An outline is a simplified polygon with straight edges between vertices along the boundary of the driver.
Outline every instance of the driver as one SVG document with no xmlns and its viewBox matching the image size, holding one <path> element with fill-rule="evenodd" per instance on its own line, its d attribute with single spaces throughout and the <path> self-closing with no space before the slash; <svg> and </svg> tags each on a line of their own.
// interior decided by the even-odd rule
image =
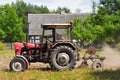
<svg viewBox="0 0 120 80">
<path fill-rule="evenodd" d="M 56 34 L 56 40 L 64 40 L 64 38 L 61 34 L 57 33 Z"/>
<path fill-rule="evenodd" d="M 64 40 L 64 38 L 61 34 L 57 33 L 56 34 L 56 40 Z M 48 38 L 52 38 L 54 36 L 52 35 L 48 35 L 44 37 Z"/>
</svg>

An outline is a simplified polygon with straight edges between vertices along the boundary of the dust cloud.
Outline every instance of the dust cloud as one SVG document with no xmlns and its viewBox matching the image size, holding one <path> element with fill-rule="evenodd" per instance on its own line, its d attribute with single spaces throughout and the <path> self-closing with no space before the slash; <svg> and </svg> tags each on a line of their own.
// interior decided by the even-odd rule
<svg viewBox="0 0 120 80">
<path fill-rule="evenodd" d="M 104 43 L 102 50 L 101 55 L 106 57 L 105 61 L 104 59 L 104 64 L 106 69 L 118 69 L 119 68 L 120 70 L 120 51 L 119 51 L 115 48 L 111 48 L 108 44 Z"/>
</svg>

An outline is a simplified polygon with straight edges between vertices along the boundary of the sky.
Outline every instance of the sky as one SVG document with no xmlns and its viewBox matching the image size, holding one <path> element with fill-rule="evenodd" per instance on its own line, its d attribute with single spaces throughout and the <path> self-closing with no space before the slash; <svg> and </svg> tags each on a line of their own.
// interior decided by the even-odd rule
<svg viewBox="0 0 120 80">
<path fill-rule="evenodd" d="M 41 6 L 42 5 L 47 6 L 50 10 L 57 9 L 59 7 L 65 7 L 69 8 L 72 13 L 73 13 L 77 10 L 75 9 L 80 9 L 81 11 L 81 13 L 91 13 L 92 11 L 92 1 L 91 3 L 92 0 L 22 0 L 27 3 L 32 3 L 30 4 Z M 7 3 L 11 4 L 12 2 L 16 2 L 16 0 L 0 0 L 0 5 L 3 5 Z M 98 1 L 100 0 L 93 0 L 96 1 L 96 3 L 100 2 Z"/>
</svg>

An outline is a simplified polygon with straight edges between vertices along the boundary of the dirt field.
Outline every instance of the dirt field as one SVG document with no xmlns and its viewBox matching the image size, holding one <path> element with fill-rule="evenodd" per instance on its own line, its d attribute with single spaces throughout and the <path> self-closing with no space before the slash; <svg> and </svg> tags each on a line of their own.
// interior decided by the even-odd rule
<svg viewBox="0 0 120 80">
<path fill-rule="evenodd" d="M 105 45 L 102 52 L 101 51 L 101 55 L 106 57 L 105 62 L 104 60 L 105 68 L 110 69 L 108 68 L 113 69 L 120 69 L 120 51 L 114 48 L 112 48 L 107 45 Z"/>
<path fill-rule="evenodd" d="M 104 61 L 104 67 L 105 65 L 104 69 L 114 69 L 112 70 L 120 68 L 120 57 L 119 57 L 116 55 L 110 56 L 112 55 L 105 55 L 107 54 L 103 55 L 107 57 L 106 58 Z M 9 64 L 12 58 L 0 58 L 0 71 L 2 69 L 6 70 L 7 69 L 8 71 L 9 67 Z M 30 64 L 29 69 L 39 69 L 46 68 L 50 68 L 49 65 L 50 64 L 46 64 L 37 62 L 38 63 L 31 63 L 31 66 Z M 76 67 L 77 65 L 77 67 L 81 64 L 82 60 L 81 60 L 77 63 Z M 91 65 L 90 61 L 89 64 L 90 65 Z M 112 58 L 113 58 L 113 59 L 112 60 Z"/>
<path fill-rule="evenodd" d="M 0 69 L 9 69 L 9 63 L 11 59 L 12 58 L 0 58 Z"/>
<path fill-rule="evenodd" d="M 0 58 L 0 71 L 2 69 L 6 69 L 4 70 L 9 69 L 9 64 L 12 58 Z M 49 64 L 47 64 L 36 62 L 38 63 L 31 63 L 31 66 L 30 64 L 29 69 L 32 69 L 37 68 L 35 69 L 42 68 L 48 68 L 49 66 Z"/>
</svg>

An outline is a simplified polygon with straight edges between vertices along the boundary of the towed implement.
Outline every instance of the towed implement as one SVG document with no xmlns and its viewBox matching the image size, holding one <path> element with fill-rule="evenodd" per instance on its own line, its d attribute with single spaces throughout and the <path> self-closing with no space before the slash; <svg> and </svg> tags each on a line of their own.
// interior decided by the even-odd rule
<svg viewBox="0 0 120 80">
<path fill-rule="evenodd" d="M 103 70 L 104 66 L 103 62 L 105 58 L 106 57 L 101 57 L 98 55 L 96 55 L 96 48 L 93 46 L 91 46 L 87 48 L 86 52 L 82 58 L 83 60 L 80 66 L 81 67 L 87 67 L 88 65 L 88 61 L 89 59 L 92 63 L 92 69 L 97 70 Z"/>
</svg>

